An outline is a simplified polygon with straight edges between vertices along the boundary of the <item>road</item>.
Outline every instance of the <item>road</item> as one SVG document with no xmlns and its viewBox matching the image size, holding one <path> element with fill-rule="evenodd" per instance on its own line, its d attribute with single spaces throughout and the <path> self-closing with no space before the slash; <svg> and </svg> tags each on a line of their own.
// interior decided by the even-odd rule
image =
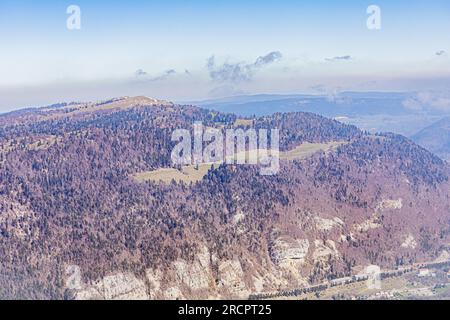
<svg viewBox="0 0 450 320">
<path fill-rule="evenodd" d="M 376 276 L 372 274 L 360 274 L 331 280 L 316 285 L 308 286 L 290 290 L 283 290 L 271 293 L 257 294 L 253 294 L 248 297 L 249 300 L 258 300 L 271 299 L 283 297 L 294 297 L 309 293 L 321 292 L 330 288 L 334 287 L 347 285 L 353 283 L 361 282 L 369 280 L 369 278 Z M 408 273 L 417 272 L 422 269 L 437 267 L 448 265 L 450 265 L 450 260 L 443 261 L 438 261 L 417 263 L 407 266 L 402 266 L 396 269 L 383 271 L 378 275 L 381 280 L 384 279 L 401 276 Z"/>
</svg>

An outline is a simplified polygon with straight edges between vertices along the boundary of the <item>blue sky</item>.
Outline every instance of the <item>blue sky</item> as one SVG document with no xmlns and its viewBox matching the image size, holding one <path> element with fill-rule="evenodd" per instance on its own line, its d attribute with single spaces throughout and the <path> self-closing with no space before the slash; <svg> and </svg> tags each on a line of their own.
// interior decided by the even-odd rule
<svg viewBox="0 0 450 320">
<path fill-rule="evenodd" d="M 112 96 L 141 94 L 174 100 L 198 99 L 237 94 L 269 92 L 276 93 L 310 92 L 319 88 L 323 91 L 356 90 L 439 90 L 450 85 L 450 2 L 446 0 L 424 1 L 241 1 L 230 0 L 224 1 L 94 1 L 19 1 L 1 0 L 0 5 L 0 111 L 17 107 L 55 102 L 60 100 L 101 99 Z M 81 30 L 66 30 L 67 8 L 71 3 L 81 7 Z M 381 8 L 381 30 L 367 30 L 367 7 L 373 3 Z M 223 72 L 225 65 L 237 72 L 246 69 L 248 74 L 245 80 L 224 76 L 219 82 L 211 77 L 212 72 Z M 280 53 L 282 57 L 258 67 L 252 66 L 258 58 L 274 52 Z M 213 70 L 207 68 L 207 61 L 211 56 L 215 57 Z"/>
</svg>

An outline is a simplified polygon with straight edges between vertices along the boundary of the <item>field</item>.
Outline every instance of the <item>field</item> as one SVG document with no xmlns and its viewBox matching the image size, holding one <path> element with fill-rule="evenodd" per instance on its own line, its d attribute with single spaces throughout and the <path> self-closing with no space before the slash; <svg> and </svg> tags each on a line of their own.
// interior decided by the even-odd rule
<svg viewBox="0 0 450 320">
<path fill-rule="evenodd" d="M 213 164 L 202 164 L 198 166 L 190 165 L 192 166 L 185 166 L 180 170 L 173 168 L 162 168 L 157 170 L 139 173 L 135 174 L 133 177 L 137 182 L 142 183 L 148 181 L 162 182 L 168 184 L 173 180 L 177 182 L 182 182 L 187 184 L 194 183 L 203 179 L 203 178 L 208 172 L 212 168 Z"/>
<path fill-rule="evenodd" d="M 193 165 L 185 166 L 179 170 L 175 168 L 161 168 L 156 170 L 137 173 L 133 175 L 133 178 L 136 182 L 141 183 L 148 181 L 159 182 L 170 184 L 173 179 L 176 182 L 182 182 L 188 184 L 197 182 L 203 179 L 203 178 L 214 165 L 210 163 L 208 164 L 202 164 L 197 166 Z M 323 143 L 304 143 L 289 151 L 283 152 L 280 153 L 280 160 L 291 161 L 304 159 L 320 151 L 331 152 L 344 143 L 336 141 L 335 142 Z M 250 155 L 256 156 L 260 151 L 258 150 L 253 150 L 249 151 L 246 151 L 246 161 L 248 161 Z M 236 159 L 239 154 L 235 155 L 235 161 Z"/>
<path fill-rule="evenodd" d="M 253 124 L 253 120 L 251 119 L 243 119 L 239 118 L 235 120 L 234 126 L 252 126 Z"/>
<path fill-rule="evenodd" d="M 337 148 L 342 145 L 346 142 L 334 141 L 335 142 L 323 143 L 304 143 L 291 150 L 286 152 L 282 152 L 280 155 L 280 159 L 290 161 L 302 159 L 306 158 L 317 152 L 322 151 L 327 152 L 331 152 L 337 149 Z"/>
</svg>

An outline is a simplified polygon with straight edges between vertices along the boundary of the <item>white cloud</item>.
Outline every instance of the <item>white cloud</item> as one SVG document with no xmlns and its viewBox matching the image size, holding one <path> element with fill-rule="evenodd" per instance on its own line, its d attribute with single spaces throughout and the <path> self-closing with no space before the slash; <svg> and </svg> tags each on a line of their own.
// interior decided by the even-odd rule
<svg viewBox="0 0 450 320">
<path fill-rule="evenodd" d="M 354 59 L 349 55 L 346 55 L 342 56 L 337 56 L 330 58 L 326 58 L 325 60 L 329 62 L 340 61 L 348 61 Z"/>
<path fill-rule="evenodd" d="M 176 72 L 174 69 L 170 69 L 165 71 L 161 74 L 157 76 L 151 77 L 149 77 L 148 73 L 141 69 L 139 69 L 135 71 L 135 77 L 139 79 L 139 80 L 148 81 L 159 81 L 167 79 L 170 76 L 176 74 Z"/>
<path fill-rule="evenodd" d="M 282 55 L 279 51 L 275 51 L 267 54 L 267 55 L 258 57 L 254 63 L 229 63 L 227 62 L 221 65 L 216 65 L 215 59 L 214 55 L 210 57 L 207 62 L 207 68 L 211 79 L 218 82 L 231 82 L 236 83 L 251 80 L 255 72 L 260 69 L 281 59 Z"/>
<path fill-rule="evenodd" d="M 416 111 L 429 110 L 450 111 L 450 92 L 438 92 L 429 91 L 425 92 L 420 92 L 416 94 L 416 95 L 405 100 L 402 103 L 405 108 Z"/>
</svg>

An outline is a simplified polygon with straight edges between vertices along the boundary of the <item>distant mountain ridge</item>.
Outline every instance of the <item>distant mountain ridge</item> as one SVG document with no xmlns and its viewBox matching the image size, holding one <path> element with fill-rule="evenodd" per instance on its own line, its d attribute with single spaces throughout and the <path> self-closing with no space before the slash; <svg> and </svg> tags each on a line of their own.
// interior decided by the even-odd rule
<svg viewBox="0 0 450 320">
<path fill-rule="evenodd" d="M 273 94 L 266 94 L 230 97 L 203 101 L 192 103 L 207 109 L 233 113 L 242 116 L 265 116 L 280 112 L 309 112 L 336 119 L 345 123 L 355 125 L 361 129 L 372 133 L 381 132 L 392 132 L 410 137 L 444 116 L 450 116 L 450 110 L 436 109 L 426 106 L 422 109 L 412 109 L 408 107 L 408 101 L 416 101 L 417 93 L 409 92 L 341 92 L 335 93 L 311 95 L 293 94 L 289 95 Z"/>
<path fill-rule="evenodd" d="M 415 141 L 415 142 L 444 159 L 450 162 L 450 117 L 447 117 L 441 120 L 422 130 L 411 138 Z"/>
<path fill-rule="evenodd" d="M 224 112 L 229 112 L 244 116 L 250 116 L 254 115 L 258 116 L 269 115 L 278 112 L 313 112 L 328 117 L 363 115 L 384 114 L 400 115 L 412 112 L 402 105 L 403 101 L 411 96 L 411 93 L 394 93 L 372 92 L 343 92 L 338 94 L 322 95 L 272 95 L 268 94 L 232 97 L 213 100 L 199 101 L 194 103 L 203 107 Z"/>
</svg>

